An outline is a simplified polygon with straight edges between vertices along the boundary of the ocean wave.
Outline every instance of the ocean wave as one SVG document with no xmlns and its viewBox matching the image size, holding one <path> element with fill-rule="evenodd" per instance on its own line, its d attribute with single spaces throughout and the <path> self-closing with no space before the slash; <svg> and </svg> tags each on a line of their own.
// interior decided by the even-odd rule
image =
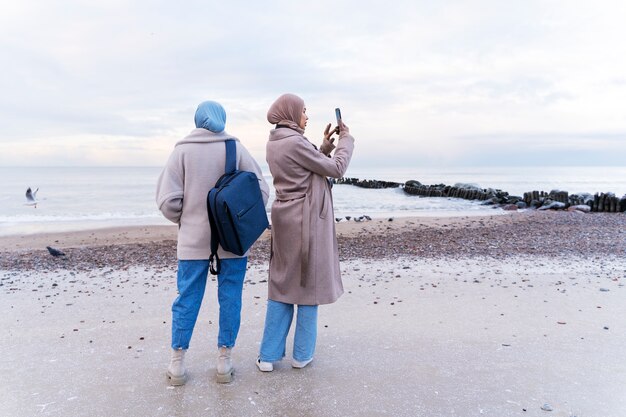
<svg viewBox="0 0 626 417">
<path fill-rule="evenodd" d="M 0 223 L 57 223 L 91 221 L 103 221 L 155 219 L 161 219 L 162 215 L 158 212 L 154 213 L 135 213 L 113 212 L 104 212 L 100 213 L 87 213 L 67 215 L 68 214 L 26 214 L 4 215 L 0 215 Z"/>
</svg>

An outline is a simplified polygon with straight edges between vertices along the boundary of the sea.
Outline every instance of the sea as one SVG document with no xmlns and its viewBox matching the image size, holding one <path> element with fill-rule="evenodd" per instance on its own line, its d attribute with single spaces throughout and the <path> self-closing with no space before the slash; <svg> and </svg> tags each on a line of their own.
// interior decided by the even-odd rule
<svg viewBox="0 0 626 417">
<path fill-rule="evenodd" d="M 0 236 L 82 230 L 106 227 L 137 225 L 161 225 L 170 224 L 158 211 L 155 200 L 156 182 L 162 167 L 0 167 Z M 626 194 L 626 167 L 513 167 L 413 168 L 409 167 L 383 168 L 349 168 L 346 177 L 401 182 L 416 180 L 424 184 L 442 184 L 470 183 L 485 188 L 500 189 L 516 196 L 532 190 L 547 191 L 556 189 L 577 193 L 611 192 L 620 197 Z M 450 198 L 423 197 L 407 195 L 400 189 L 365 189 L 350 185 L 335 184 L 333 188 L 334 209 L 336 218 L 367 216 L 375 219 L 396 217 L 498 215 L 504 211 L 473 201 Z M 27 205 L 25 193 L 28 186 L 37 191 L 38 206 Z M 271 194 L 267 209 L 269 213 L 274 194 L 269 171 L 265 168 L 264 175 L 270 186 Z"/>
</svg>

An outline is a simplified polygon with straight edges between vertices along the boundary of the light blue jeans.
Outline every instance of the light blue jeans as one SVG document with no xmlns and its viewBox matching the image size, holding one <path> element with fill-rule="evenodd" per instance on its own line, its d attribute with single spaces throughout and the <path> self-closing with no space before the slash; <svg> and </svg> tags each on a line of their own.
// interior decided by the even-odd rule
<svg viewBox="0 0 626 417">
<path fill-rule="evenodd" d="M 172 349 L 188 349 L 205 290 L 209 265 L 209 260 L 178 260 L 177 286 L 179 294 L 172 306 Z M 224 346 L 230 348 L 234 347 L 240 326 L 243 281 L 246 273 L 247 257 L 221 260 L 221 269 L 218 279 L 219 324 L 218 341 L 218 347 Z"/>
<path fill-rule="evenodd" d="M 280 360 L 285 356 L 286 346 L 286 339 L 292 322 L 294 310 L 294 305 L 280 302 L 272 300 L 268 300 L 263 338 L 260 349 L 260 360 L 264 362 L 276 362 Z M 298 305 L 293 351 L 293 358 L 298 361 L 303 362 L 313 358 L 316 343 L 318 307 L 317 305 Z"/>
</svg>

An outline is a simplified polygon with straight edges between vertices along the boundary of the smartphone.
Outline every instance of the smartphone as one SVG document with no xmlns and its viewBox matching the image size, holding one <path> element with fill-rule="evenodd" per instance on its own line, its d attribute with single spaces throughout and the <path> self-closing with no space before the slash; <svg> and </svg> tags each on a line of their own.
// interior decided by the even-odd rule
<svg viewBox="0 0 626 417">
<path fill-rule="evenodd" d="M 339 108 L 336 108 L 335 111 L 337 122 L 337 126 L 339 126 L 341 125 L 341 121 L 342 117 L 341 116 L 341 112 Z"/>
</svg>

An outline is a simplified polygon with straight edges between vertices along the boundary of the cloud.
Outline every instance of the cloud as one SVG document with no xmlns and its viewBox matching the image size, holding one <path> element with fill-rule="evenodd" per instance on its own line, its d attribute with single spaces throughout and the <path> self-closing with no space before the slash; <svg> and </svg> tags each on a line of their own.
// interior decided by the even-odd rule
<svg viewBox="0 0 626 417">
<path fill-rule="evenodd" d="M 325 123 L 333 121 L 333 109 L 339 105 L 358 142 L 354 163 L 374 164 L 397 161 L 408 164 L 485 163 L 484 153 L 468 151 L 467 144 L 488 148 L 488 154 L 518 160 L 510 150 L 520 142 L 539 143 L 535 132 L 549 132 L 551 146 L 542 150 L 552 155 L 570 151 L 573 144 L 593 153 L 621 163 L 614 142 L 603 135 L 626 131 L 621 108 L 626 89 L 623 75 L 626 71 L 626 33 L 622 21 L 626 6 L 616 0 L 594 5 L 576 1 L 505 3 L 493 0 L 432 2 L 428 1 L 320 2 L 305 5 L 287 1 L 253 2 L 188 1 L 183 5 L 159 1 L 125 2 L 118 0 L 102 3 L 74 0 L 51 2 L 26 0 L 0 5 L 0 54 L 4 59 L 0 101 L 2 163 L 31 160 L 33 155 L 48 155 L 41 160 L 59 164 L 160 164 L 176 141 L 191 129 L 196 104 L 210 98 L 222 102 L 228 113 L 227 129 L 245 140 L 256 158 L 263 160 L 268 126 L 264 114 L 274 98 L 285 92 L 295 92 L 305 98 L 311 119 L 306 135 L 318 142 Z M 571 153 L 571 160 L 589 161 L 583 151 Z"/>
</svg>

